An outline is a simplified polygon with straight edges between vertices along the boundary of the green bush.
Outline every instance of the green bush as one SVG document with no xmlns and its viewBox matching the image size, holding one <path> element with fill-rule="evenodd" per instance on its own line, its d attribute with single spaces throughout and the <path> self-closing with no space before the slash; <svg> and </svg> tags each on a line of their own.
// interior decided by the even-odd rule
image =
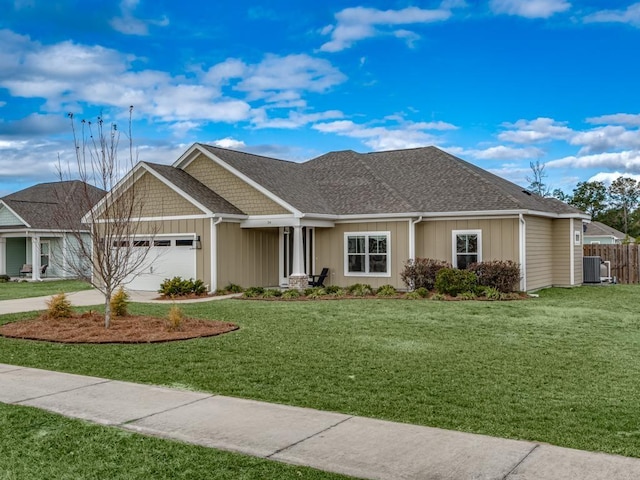
<svg viewBox="0 0 640 480">
<path fill-rule="evenodd" d="M 435 284 L 437 273 L 444 268 L 452 268 L 449 262 L 426 258 L 411 259 L 406 262 L 400 275 L 402 280 L 409 290 L 424 288 L 431 290 L 435 289 Z"/>
<path fill-rule="evenodd" d="M 6 283 L 10 281 L 11 280 L 10 276 L 6 275 L 0 275 L 0 283 Z"/>
<path fill-rule="evenodd" d="M 51 318 L 67 318 L 71 317 L 73 312 L 72 310 L 71 303 L 68 299 L 65 293 L 61 293 L 51 297 L 46 303 L 47 307 L 47 316 Z"/>
<path fill-rule="evenodd" d="M 502 297 L 501 292 L 497 289 L 493 287 L 485 287 L 482 292 L 482 295 L 489 300 L 500 300 Z"/>
<path fill-rule="evenodd" d="M 282 291 L 278 289 L 266 289 L 262 295 L 263 298 L 277 298 L 282 296 Z"/>
<path fill-rule="evenodd" d="M 112 315 L 123 317 L 128 315 L 129 296 L 122 286 L 112 295 L 110 302 L 111 309 Z"/>
<path fill-rule="evenodd" d="M 474 292 L 477 285 L 477 278 L 475 273 L 471 271 L 451 268 L 444 268 L 439 271 L 436 277 L 435 287 L 438 293 L 454 296 L 464 292 Z"/>
<path fill-rule="evenodd" d="M 397 291 L 396 288 L 391 285 L 387 284 L 388 285 L 383 285 L 378 288 L 376 292 L 376 296 L 383 297 L 388 297 L 397 295 Z"/>
<path fill-rule="evenodd" d="M 227 293 L 241 293 L 243 292 L 243 288 L 236 284 L 230 283 L 224 287 L 224 291 Z"/>
<path fill-rule="evenodd" d="M 367 284 L 356 283 L 347 287 L 347 293 L 354 296 L 361 297 L 369 295 L 373 295 L 373 290 L 371 286 Z"/>
<path fill-rule="evenodd" d="M 206 293 L 206 286 L 202 280 L 186 279 L 177 276 L 170 279 L 165 279 L 162 283 L 158 292 L 162 295 L 167 297 L 186 296 L 191 294 L 202 295 Z"/>
<path fill-rule="evenodd" d="M 434 301 L 439 301 L 446 300 L 446 296 L 444 294 L 438 293 L 433 294 L 430 299 Z"/>
<path fill-rule="evenodd" d="M 311 292 L 307 293 L 305 293 L 305 296 L 310 299 L 315 299 L 320 298 L 324 296 L 327 296 L 327 293 L 325 289 L 321 287 L 315 287 L 317 288 L 313 288 Z"/>
<path fill-rule="evenodd" d="M 301 295 L 299 291 L 295 289 L 290 289 L 283 292 L 282 297 L 284 299 L 295 299 L 300 297 Z"/>
<path fill-rule="evenodd" d="M 346 296 L 346 290 L 342 288 L 337 288 L 339 289 L 334 289 L 330 294 L 328 290 L 327 289 L 327 293 L 332 296 L 338 298 L 340 298 Z"/>
<path fill-rule="evenodd" d="M 512 261 L 503 261 L 495 260 L 493 261 L 474 263 L 467 268 L 476 274 L 478 280 L 478 284 L 487 287 L 492 287 L 503 293 L 507 293 L 512 292 L 518 289 L 520 278 L 520 269 L 518 264 Z"/>
<path fill-rule="evenodd" d="M 472 292 L 462 292 L 456 297 L 462 300 L 473 300 L 477 299 L 477 297 L 476 293 Z"/>
<path fill-rule="evenodd" d="M 420 297 L 424 298 L 428 297 L 429 293 L 428 289 L 427 289 L 424 287 L 420 287 L 415 290 L 415 291 Z"/>
<path fill-rule="evenodd" d="M 342 288 L 336 285 L 331 285 L 326 287 L 325 288 L 326 292 L 331 295 L 335 294 L 341 290 L 343 290 Z"/>
<path fill-rule="evenodd" d="M 408 292 L 405 296 L 406 299 L 411 300 L 419 300 L 424 298 L 416 291 L 411 291 L 413 292 Z"/>
<path fill-rule="evenodd" d="M 255 298 L 260 297 L 264 294 L 265 290 L 263 287 L 249 287 L 244 291 L 243 296 L 246 298 Z"/>
</svg>

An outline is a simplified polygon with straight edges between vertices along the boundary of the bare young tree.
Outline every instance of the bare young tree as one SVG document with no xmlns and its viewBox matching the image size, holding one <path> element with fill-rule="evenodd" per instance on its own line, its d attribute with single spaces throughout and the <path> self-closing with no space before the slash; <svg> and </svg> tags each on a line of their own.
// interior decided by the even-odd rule
<svg viewBox="0 0 640 480">
<path fill-rule="evenodd" d="M 536 162 L 530 162 L 530 167 L 532 172 L 532 176 L 526 176 L 525 178 L 529 183 L 528 190 L 529 190 L 543 197 L 548 197 L 551 193 L 551 189 L 545 182 L 547 175 L 545 171 L 545 164 L 541 164 L 538 159 Z"/>
<path fill-rule="evenodd" d="M 114 291 L 145 265 L 155 232 L 148 222 L 143 222 L 145 207 L 145 188 L 137 183 L 133 168 L 136 161 L 131 127 L 133 107 L 130 106 L 127 137 L 128 142 L 126 158 L 120 159 L 120 132 L 115 123 L 106 124 L 100 115 L 95 124 L 82 119 L 80 132 L 77 131 L 74 115 L 69 113 L 75 149 L 75 162 L 71 159 L 64 170 L 58 163 L 58 175 L 61 181 L 76 175 L 81 180 L 74 185 L 73 205 L 60 209 L 56 223 L 66 226 L 72 241 L 67 241 L 67 257 L 77 260 L 66 261 L 66 270 L 74 275 L 85 279 L 104 295 L 105 328 L 109 328 L 111 321 L 110 301 Z M 68 197 L 71 192 L 60 192 Z M 80 212 L 83 221 L 77 221 Z"/>
</svg>

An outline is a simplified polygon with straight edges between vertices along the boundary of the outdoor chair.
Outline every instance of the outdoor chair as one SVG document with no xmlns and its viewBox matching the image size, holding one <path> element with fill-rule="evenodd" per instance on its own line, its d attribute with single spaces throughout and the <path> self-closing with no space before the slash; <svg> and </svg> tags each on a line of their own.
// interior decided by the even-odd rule
<svg viewBox="0 0 640 480">
<path fill-rule="evenodd" d="M 33 269 L 31 264 L 23 264 L 23 265 L 19 272 L 19 276 L 22 277 L 33 273 Z"/>
<path fill-rule="evenodd" d="M 309 278 L 309 286 L 312 287 L 324 287 L 324 282 L 326 278 L 328 275 L 329 268 L 324 267 L 321 272 L 320 275 L 310 275 Z"/>
<path fill-rule="evenodd" d="M 46 264 L 41 267 L 41 275 L 42 277 L 46 276 L 46 271 L 48 267 L 48 264 Z"/>
</svg>

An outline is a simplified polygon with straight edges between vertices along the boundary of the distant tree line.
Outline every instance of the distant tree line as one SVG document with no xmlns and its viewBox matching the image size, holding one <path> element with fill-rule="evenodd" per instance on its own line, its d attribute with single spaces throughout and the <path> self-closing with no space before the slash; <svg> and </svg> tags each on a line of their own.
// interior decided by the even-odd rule
<svg viewBox="0 0 640 480">
<path fill-rule="evenodd" d="M 599 221 L 625 233 L 634 238 L 640 236 L 640 182 L 632 178 L 620 176 L 607 187 L 602 181 L 579 182 L 570 194 L 566 194 L 560 189 L 551 190 L 545 180 L 547 176 L 545 170 L 545 165 L 535 161 L 530 163 L 532 175 L 525 178 L 529 183 L 528 189 L 533 192 L 544 197 L 552 196 L 581 210 L 590 215 L 594 221 Z"/>
</svg>

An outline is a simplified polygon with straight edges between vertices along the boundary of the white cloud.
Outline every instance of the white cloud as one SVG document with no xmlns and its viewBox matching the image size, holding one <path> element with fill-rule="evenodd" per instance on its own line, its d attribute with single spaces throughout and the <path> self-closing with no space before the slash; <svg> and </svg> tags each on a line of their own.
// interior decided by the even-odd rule
<svg viewBox="0 0 640 480">
<path fill-rule="evenodd" d="M 472 157 L 479 160 L 517 160 L 537 158 L 541 157 L 545 153 L 541 149 L 533 147 L 517 148 L 500 145 L 498 146 L 491 147 L 484 149 L 467 149 L 462 151 L 461 153 Z"/>
<path fill-rule="evenodd" d="M 414 124 L 407 122 L 398 126 L 391 127 L 383 126 L 372 126 L 357 124 L 350 120 L 338 120 L 338 121 L 314 124 L 312 128 L 324 133 L 331 133 L 352 138 L 360 139 L 367 146 L 376 151 L 391 150 L 421 147 L 431 145 L 435 143 L 436 137 L 418 128 L 414 128 Z"/>
<path fill-rule="evenodd" d="M 602 10 L 586 16 L 583 21 L 586 23 L 625 23 L 636 27 L 640 27 L 640 2 L 629 5 L 626 9 L 620 10 Z"/>
<path fill-rule="evenodd" d="M 594 117 L 587 118 L 587 123 L 599 125 L 602 124 L 611 124 L 633 126 L 640 126 L 640 114 L 633 114 L 619 113 L 617 114 L 605 115 Z"/>
<path fill-rule="evenodd" d="M 122 0 L 120 3 L 120 8 L 121 16 L 112 18 L 109 22 L 113 29 L 126 35 L 131 35 L 144 36 L 149 35 L 149 25 L 160 26 L 164 27 L 168 25 L 170 20 L 165 16 L 158 20 L 148 19 L 140 19 L 135 17 L 133 12 L 137 7 L 139 3 L 139 0 Z"/>
<path fill-rule="evenodd" d="M 497 14 L 504 14 L 524 17 L 527 18 L 548 18 L 554 14 L 563 12 L 571 8 L 571 4 L 565 0 L 490 0 L 490 9 Z"/>
<path fill-rule="evenodd" d="M 287 117 L 282 117 L 268 118 L 267 114 L 265 109 L 258 109 L 254 111 L 255 117 L 251 120 L 254 127 L 259 129 L 266 128 L 289 129 L 295 129 L 313 123 L 326 120 L 344 118 L 343 112 L 336 110 L 314 113 L 303 113 L 295 111 L 290 111 Z"/>
<path fill-rule="evenodd" d="M 563 139 L 567 139 L 571 137 L 574 132 L 563 122 L 558 122 L 550 118 L 540 117 L 531 121 L 521 119 L 514 123 L 504 123 L 503 126 L 510 129 L 499 134 L 498 138 L 503 141 L 518 143 L 532 143 Z"/>
<path fill-rule="evenodd" d="M 321 32 L 324 35 L 331 34 L 331 40 L 325 43 L 320 47 L 320 51 L 331 52 L 338 52 L 350 47 L 357 41 L 383 34 L 389 34 L 406 39 L 410 43 L 415 41 L 419 36 L 413 32 L 402 28 L 394 29 L 395 26 L 430 23 L 447 20 L 451 15 L 450 8 L 442 8 L 430 10 L 416 7 L 409 7 L 399 10 L 380 10 L 373 8 L 359 7 L 345 8 L 335 15 L 336 24 L 324 27 Z M 458 1 L 455 6 L 460 6 Z"/>
<path fill-rule="evenodd" d="M 569 141 L 570 144 L 582 146 L 579 152 L 579 155 L 604 152 L 608 150 L 631 149 L 640 149 L 640 130 L 629 130 L 622 126 L 614 125 L 608 125 L 603 127 L 599 127 L 588 131 L 576 133 Z"/>
<path fill-rule="evenodd" d="M 627 172 L 633 173 L 637 172 L 640 173 L 640 150 L 630 150 L 621 152 L 610 152 L 581 156 L 570 156 L 555 160 L 550 161 L 545 164 L 548 168 L 594 168 L 621 169 Z"/>
<path fill-rule="evenodd" d="M 237 140 L 230 137 L 226 137 L 221 139 L 213 141 L 212 144 L 216 146 L 221 148 L 232 149 L 241 149 L 246 147 L 245 141 Z"/>
<path fill-rule="evenodd" d="M 634 179 L 640 182 L 640 174 L 621 173 L 617 171 L 615 172 L 600 172 L 594 175 L 588 179 L 588 182 L 602 182 L 606 185 L 610 185 L 613 181 L 621 177 L 625 177 Z"/>
</svg>

